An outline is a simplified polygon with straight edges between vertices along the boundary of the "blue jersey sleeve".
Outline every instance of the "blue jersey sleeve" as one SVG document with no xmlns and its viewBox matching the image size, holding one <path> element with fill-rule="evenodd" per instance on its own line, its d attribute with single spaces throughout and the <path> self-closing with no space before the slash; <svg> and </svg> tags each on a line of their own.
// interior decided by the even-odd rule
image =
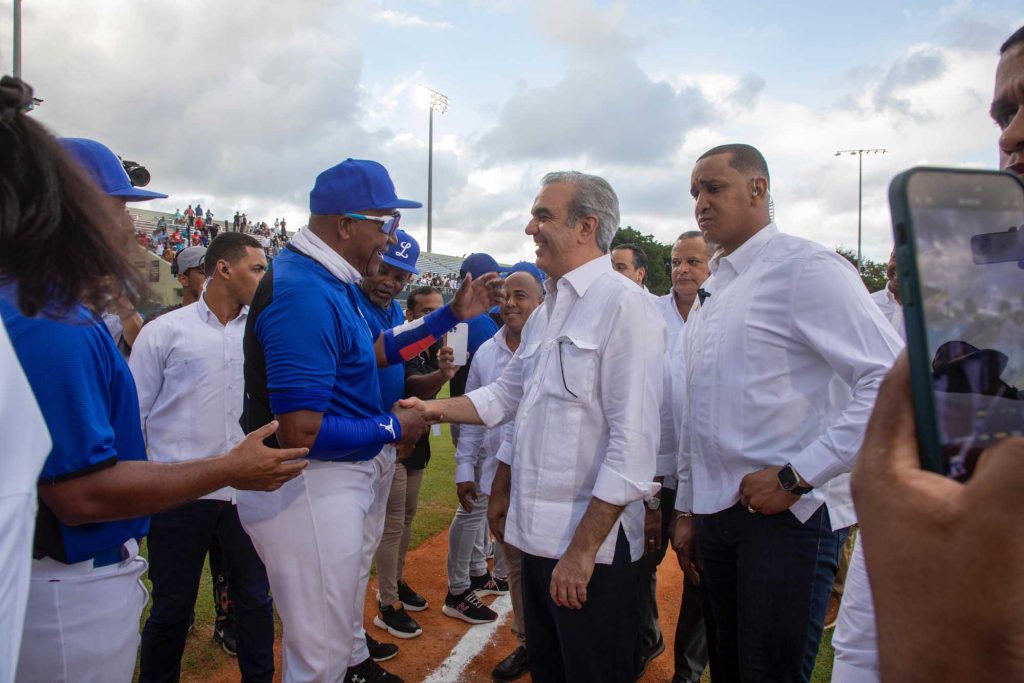
<svg viewBox="0 0 1024 683">
<path fill-rule="evenodd" d="M 118 455 L 111 418 L 114 397 L 119 397 L 126 387 L 113 386 L 112 382 L 131 381 L 128 372 L 115 373 L 115 365 L 123 361 L 106 329 L 97 321 L 66 322 L 42 318 L 30 319 L 22 318 L 13 322 L 11 333 L 13 344 L 34 392 L 53 440 L 53 447 L 40 475 L 40 483 L 48 484 L 86 474 L 117 463 Z M 136 399 L 134 429 L 141 431 Z M 134 396 L 134 385 L 129 392 Z"/>
<path fill-rule="evenodd" d="M 327 412 L 333 392 L 342 345 L 345 334 L 336 317 L 325 313 L 323 299 L 294 290 L 274 291 L 274 300 L 259 316 L 254 331 L 263 348 L 266 362 L 267 384 L 271 409 L 276 415 L 303 410 Z"/>
</svg>

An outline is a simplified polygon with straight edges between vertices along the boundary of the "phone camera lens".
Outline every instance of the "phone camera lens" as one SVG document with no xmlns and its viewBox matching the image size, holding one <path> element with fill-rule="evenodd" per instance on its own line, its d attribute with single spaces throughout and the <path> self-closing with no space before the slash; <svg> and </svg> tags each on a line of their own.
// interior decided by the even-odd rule
<svg viewBox="0 0 1024 683">
<path fill-rule="evenodd" d="M 981 235 L 977 241 L 976 245 L 978 253 L 987 254 L 991 252 L 991 239 L 987 236 Z"/>
</svg>

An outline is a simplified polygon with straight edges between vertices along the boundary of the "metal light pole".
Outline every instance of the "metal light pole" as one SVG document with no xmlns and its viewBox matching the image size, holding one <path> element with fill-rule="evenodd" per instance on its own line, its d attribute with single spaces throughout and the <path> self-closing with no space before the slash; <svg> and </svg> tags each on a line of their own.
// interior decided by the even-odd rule
<svg viewBox="0 0 1024 683">
<path fill-rule="evenodd" d="M 888 150 L 880 148 L 873 149 L 863 149 L 841 150 L 835 152 L 835 156 L 850 155 L 856 155 L 858 158 L 858 228 L 857 251 L 857 269 L 860 274 L 862 271 L 862 159 L 865 154 L 885 154 Z"/>
<path fill-rule="evenodd" d="M 428 178 L 427 201 L 427 252 L 432 252 L 432 159 L 433 137 L 433 115 L 435 110 L 444 115 L 448 110 L 448 97 L 430 88 L 420 85 L 430 94 L 429 117 L 428 150 Z"/>
<path fill-rule="evenodd" d="M 14 0 L 13 5 L 13 76 L 20 79 L 22 74 L 21 61 L 21 0 Z"/>
</svg>

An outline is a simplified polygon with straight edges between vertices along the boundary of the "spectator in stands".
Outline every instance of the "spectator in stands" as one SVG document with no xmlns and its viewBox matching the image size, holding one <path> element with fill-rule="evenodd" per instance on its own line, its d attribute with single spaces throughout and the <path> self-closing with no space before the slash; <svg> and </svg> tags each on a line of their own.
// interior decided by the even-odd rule
<svg viewBox="0 0 1024 683">
<path fill-rule="evenodd" d="M 287 237 L 286 226 L 286 220 L 285 218 L 281 218 L 280 227 L 280 232 L 282 237 Z"/>
<path fill-rule="evenodd" d="M 181 222 L 182 218 L 182 214 L 180 210 L 176 208 L 174 216 L 174 220 L 175 224 L 179 224 Z"/>
<path fill-rule="evenodd" d="M 203 217 L 204 213 L 204 212 L 200 204 L 197 203 L 197 204 L 195 208 L 195 214 L 197 218 L 199 218 Z"/>
<path fill-rule="evenodd" d="M 195 216 L 195 212 L 189 203 L 185 212 L 185 217 L 189 228 L 193 227 L 194 223 Z"/>
<path fill-rule="evenodd" d="M 157 222 L 157 229 L 162 231 L 166 230 L 167 225 L 165 217 L 161 216 Z"/>
</svg>

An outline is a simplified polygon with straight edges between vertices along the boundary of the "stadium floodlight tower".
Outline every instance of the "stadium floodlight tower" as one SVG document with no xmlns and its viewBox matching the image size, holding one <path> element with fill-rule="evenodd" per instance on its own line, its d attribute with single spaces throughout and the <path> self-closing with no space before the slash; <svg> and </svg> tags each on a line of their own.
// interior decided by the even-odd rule
<svg viewBox="0 0 1024 683">
<path fill-rule="evenodd" d="M 858 226 L 857 249 L 857 267 L 859 275 L 863 272 L 862 263 L 862 163 L 864 154 L 885 154 L 889 150 L 881 148 L 876 148 L 872 149 L 855 149 L 839 150 L 835 152 L 835 156 L 852 155 L 858 156 Z"/>
<path fill-rule="evenodd" d="M 433 144 L 433 115 L 435 111 L 443 114 L 447 112 L 449 107 L 449 98 L 445 95 L 428 87 L 420 85 L 429 95 L 429 122 L 428 145 L 428 177 L 427 200 L 427 252 L 432 252 L 432 170 L 433 164 L 432 160 Z"/>
</svg>

